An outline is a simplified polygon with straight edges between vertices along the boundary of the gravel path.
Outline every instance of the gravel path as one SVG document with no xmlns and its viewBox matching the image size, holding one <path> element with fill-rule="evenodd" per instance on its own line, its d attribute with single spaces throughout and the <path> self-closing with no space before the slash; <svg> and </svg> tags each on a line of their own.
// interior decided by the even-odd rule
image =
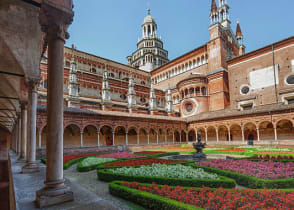
<svg viewBox="0 0 294 210">
<path fill-rule="evenodd" d="M 104 209 L 123 210 L 129 210 L 134 208 L 128 206 L 127 202 L 123 200 L 113 196 L 109 194 L 108 185 L 108 183 L 99 181 L 97 178 L 97 174 L 95 170 L 88 172 L 78 172 L 76 169 L 77 165 L 75 164 L 66 170 L 64 170 L 64 177 L 68 179 L 73 183 L 79 185 L 84 188 L 88 191 L 96 195 L 101 199 L 104 207 L 105 205 Z"/>
</svg>

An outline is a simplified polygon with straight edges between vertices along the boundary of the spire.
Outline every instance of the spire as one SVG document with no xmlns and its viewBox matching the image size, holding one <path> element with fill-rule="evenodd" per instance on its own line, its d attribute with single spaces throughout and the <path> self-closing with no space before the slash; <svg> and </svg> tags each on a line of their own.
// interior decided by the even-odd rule
<svg viewBox="0 0 294 210">
<path fill-rule="evenodd" d="M 157 109 L 156 95 L 155 92 L 153 84 L 153 82 L 151 82 L 150 92 L 149 105 L 149 109 L 151 112 L 151 113 Z"/>
<path fill-rule="evenodd" d="M 148 15 L 150 15 L 150 11 L 151 11 L 149 7 L 147 10 L 148 11 Z"/>
<path fill-rule="evenodd" d="M 242 33 L 240 25 L 238 20 L 237 19 L 237 24 L 236 33 L 236 37 L 241 36 L 243 36 Z"/>
<path fill-rule="evenodd" d="M 77 64 L 74 58 L 74 56 L 72 56 L 70 65 L 69 78 L 68 95 L 68 99 L 67 97 L 68 103 L 68 107 L 72 107 L 79 108 L 79 100 L 78 87 L 77 70 Z"/>
<path fill-rule="evenodd" d="M 103 73 L 102 90 L 102 101 L 101 99 L 103 109 L 111 107 L 112 104 L 110 90 L 108 77 L 108 73 L 106 69 L 105 69 Z"/>
<path fill-rule="evenodd" d="M 217 12 L 217 6 L 215 0 L 212 0 L 211 7 L 211 14 L 210 12 L 211 16 L 213 13 Z"/>
<path fill-rule="evenodd" d="M 128 108 L 131 113 L 132 111 L 132 109 L 136 108 L 136 94 L 134 86 L 135 86 L 134 81 L 133 75 L 131 73 L 129 78 L 128 93 L 127 95 L 128 99 Z"/>
<path fill-rule="evenodd" d="M 173 103 L 171 94 L 171 90 L 169 87 L 167 95 L 166 109 L 166 113 L 167 112 L 169 116 L 173 114 Z"/>
</svg>

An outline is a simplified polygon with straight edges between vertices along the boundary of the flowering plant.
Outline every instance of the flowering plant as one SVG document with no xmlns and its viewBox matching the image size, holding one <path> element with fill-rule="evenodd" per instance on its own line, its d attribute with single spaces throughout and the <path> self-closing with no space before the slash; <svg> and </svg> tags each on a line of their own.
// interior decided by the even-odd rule
<svg viewBox="0 0 294 210">
<path fill-rule="evenodd" d="M 149 166 L 141 166 L 137 168 L 131 167 L 126 167 L 111 169 L 106 170 L 117 174 L 122 174 L 136 176 L 145 176 L 156 177 L 177 178 L 201 179 L 206 179 L 219 180 L 219 177 L 215 174 L 211 174 L 206 172 L 205 173 L 203 169 L 198 169 L 188 166 L 180 165 L 171 165 L 157 164 L 153 164 Z"/>
<path fill-rule="evenodd" d="M 216 151 L 230 152 L 243 152 L 247 151 L 243 148 L 231 148 L 233 149 L 228 149 L 218 150 Z"/>
<path fill-rule="evenodd" d="M 151 155 L 164 154 L 168 152 L 155 152 L 157 151 L 152 152 L 146 151 L 142 151 L 144 152 L 135 152 L 138 154 L 147 155 Z"/>
<path fill-rule="evenodd" d="M 100 158 L 135 158 L 144 157 L 144 156 L 132 154 L 127 152 L 120 152 L 116 153 L 106 154 L 98 156 Z"/>
<path fill-rule="evenodd" d="M 270 161 L 263 161 L 255 162 L 247 160 L 229 160 L 217 159 L 219 160 L 214 160 L 197 163 L 195 164 L 202 166 L 210 167 L 225 170 L 231 171 L 263 179 L 277 179 L 290 178 L 294 178 L 294 162 L 290 162 L 286 163 Z"/>
<path fill-rule="evenodd" d="M 275 156 L 271 156 L 267 154 L 268 155 L 264 155 L 254 156 L 249 159 L 258 160 L 294 160 L 294 157 L 292 156 L 280 156 L 282 155 Z"/>
<path fill-rule="evenodd" d="M 142 185 L 135 182 L 123 182 L 122 185 L 127 187 L 141 191 L 147 192 L 171 199 L 184 203 L 192 205 L 206 209 L 231 209 L 235 210 L 244 209 L 244 210 L 251 209 L 294 209 L 294 192 L 287 194 L 285 192 L 278 190 L 270 190 L 262 189 L 264 190 L 240 189 L 233 189 L 229 190 L 227 189 L 219 188 L 213 191 L 207 187 L 203 187 L 199 189 L 195 188 L 185 189 L 179 186 L 174 188 L 166 185 L 162 186 L 158 186 L 155 182 L 151 185 Z"/>
<path fill-rule="evenodd" d="M 71 160 L 83 157 L 92 156 L 97 155 L 97 153 L 95 154 L 87 154 L 73 155 L 67 155 L 63 156 L 63 164 L 64 164 L 70 161 Z"/>
<path fill-rule="evenodd" d="M 150 158 L 146 159 L 137 159 L 133 160 L 119 161 L 111 163 L 106 164 L 105 167 L 120 166 L 133 166 L 144 165 L 161 164 L 166 164 L 175 163 L 184 162 L 186 161 L 178 160 L 171 160 L 161 159 Z"/>
<path fill-rule="evenodd" d="M 117 160 L 113 158 L 101 158 L 89 157 L 81 161 L 81 165 L 82 167 L 86 167 L 94 165 L 96 165 L 109 162 Z"/>
</svg>

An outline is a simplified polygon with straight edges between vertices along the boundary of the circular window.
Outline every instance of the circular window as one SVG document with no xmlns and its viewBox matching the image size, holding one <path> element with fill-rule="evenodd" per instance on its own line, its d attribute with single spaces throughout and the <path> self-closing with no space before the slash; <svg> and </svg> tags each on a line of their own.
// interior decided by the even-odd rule
<svg viewBox="0 0 294 210">
<path fill-rule="evenodd" d="M 241 93 L 244 94 L 248 94 L 250 90 L 249 86 L 243 86 L 241 89 Z"/>
<path fill-rule="evenodd" d="M 193 109 L 193 105 L 190 103 L 189 102 L 186 106 L 186 110 L 187 112 L 191 112 Z"/>
<path fill-rule="evenodd" d="M 146 101 L 146 99 L 144 98 L 140 98 L 140 102 L 145 103 Z"/>
<path fill-rule="evenodd" d="M 294 84 L 294 75 L 289 75 L 291 76 L 288 76 L 286 81 L 287 81 L 288 84 Z"/>
<path fill-rule="evenodd" d="M 120 95 L 120 98 L 124 100 L 126 99 L 126 95 L 125 94 L 121 94 L 123 95 Z"/>
</svg>

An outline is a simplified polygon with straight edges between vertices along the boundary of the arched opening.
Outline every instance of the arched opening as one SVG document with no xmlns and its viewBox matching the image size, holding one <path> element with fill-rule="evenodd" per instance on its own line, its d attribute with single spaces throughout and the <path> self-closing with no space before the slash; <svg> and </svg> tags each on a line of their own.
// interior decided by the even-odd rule
<svg viewBox="0 0 294 210">
<path fill-rule="evenodd" d="M 126 143 L 126 131 L 124 127 L 123 126 L 119 126 L 115 128 L 115 133 L 114 144 L 117 145 L 125 145 Z"/>
<path fill-rule="evenodd" d="M 207 88 L 203 87 L 201 89 L 201 94 L 204 96 L 206 96 L 206 89 Z"/>
<path fill-rule="evenodd" d="M 167 129 L 166 134 L 167 132 L 167 142 L 169 143 L 173 142 L 173 134 L 171 129 Z"/>
<path fill-rule="evenodd" d="M 255 124 L 251 123 L 248 123 L 244 125 L 244 136 L 245 140 L 247 140 L 251 138 L 253 138 L 253 140 L 257 140 L 257 135 L 256 128 Z"/>
<path fill-rule="evenodd" d="M 273 140 L 275 139 L 274 128 L 272 123 L 267 121 L 260 123 L 259 127 L 260 139 L 261 140 Z"/>
<path fill-rule="evenodd" d="M 96 147 L 98 143 L 97 140 L 97 131 L 96 127 L 92 125 L 89 125 L 85 127 L 83 131 L 83 145 L 87 147 Z"/>
<path fill-rule="evenodd" d="M 201 141 L 204 141 L 202 142 L 206 141 L 205 130 L 204 128 L 198 128 L 197 131 L 200 135 L 201 137 Z M 196 136 L 196 141 L 197 139 L 197 134 Z"/>
<path fill-rule="evenodd" d="M 194 129 L 193 129 L 189 131 L 188 136 L 188 141 L 191 142 L 196 141 L 196 134 Z"/>
<path fill-rule="evenodd" d="M 136 128 L 133 127 L 129 129 L 128 132 L 128 142 L 129 144 L 133 144 L 133 145 L 137 144 L 137 133 Z"/>
<path fill-rule="evenodd" d="M 158 131 L 159 136 L 158 134 L 159 142 L 159 144 L 164 144 L 165 142 L 165 134 L 163 130 L 163 129 L 160 128 Z"/>
<path fill-rule="evenodd" d="M 183 129 L 181 132 L 181 142 L 186 142 L 187 141 L 186 137 L 186 133 Z"/>
<path fill-rule="evenodd" d="M 229 141 L 228 130 L 226 126 L 222 125 L 220 127 L 219 125 L 218 132 L 219 141 Z"/>
<path fill-rule="evenodd" d="M 157 132 L 153 129 L 151 127 L 149 134 L 149 143 L 152 144 L 157 144 Z"/>
<path fill-rule="evenodd" d="M 140 128 L 139 133 L 139 139 L 140 143 L 139 141 L 140 144 L 145 144 L 143 145 L 148 144 L 148 135 L 147 131 L 143 128 Z"/>
<path fill-rule="evenodd" d="M 110 126 L 104 125 L 104 126 L 100 128 L 100 144 L 103 145 L 113 145 L 113 139 L 112 128 Z"/>
<path fill-rule="evenodd" d="M 217 140 L 216 135 L 216 131 L 215 127 L 211 126 L 207 128 L 207 140 L 210 141 L 216 141 Z"/>
<path fill-rule="evenodd" d="M 42 129 L 41 134 L 41 146 L 42 148 L 46 148 L 46 144 L 47 134 L 47 125 Z M 39 145 L 39 142 L 38 143 Z"/>
<path fill-rule="evenodd" d="M 237 124 L 233 124 L 230 128 L 231 137 L 231 141 L 242 141 L 242 131 L 241 126 Z"/>
<path fill-rule="evenodd" d="M 80 128 L 76 125 L 73 124 L 69 125 L 65 128 L 63 136 L 63 142 L 64 148 L 69 147 L 79 147 L 81 146 L 80 135 Z"/>
<path fill-rule="evenodd" d="M 199 96 L 200 94 L 200 88 L 198 87 L 197 86 L 195 92 L 196 96 Z"/>
<path fill-rule="evenodd" d="M 294 138 L 294 130 L 292 122 L 289 120 L 280 120 L 277 124 L 277 134 L 278 140 L 293 140 Z"/>
<path fill-rule="evenodd" d="M 180 132 L 177 130 L 174 131 L 174 136 L 175 142 L 178 142 L 176 143 L 180 142 Z"/>
</svg>

